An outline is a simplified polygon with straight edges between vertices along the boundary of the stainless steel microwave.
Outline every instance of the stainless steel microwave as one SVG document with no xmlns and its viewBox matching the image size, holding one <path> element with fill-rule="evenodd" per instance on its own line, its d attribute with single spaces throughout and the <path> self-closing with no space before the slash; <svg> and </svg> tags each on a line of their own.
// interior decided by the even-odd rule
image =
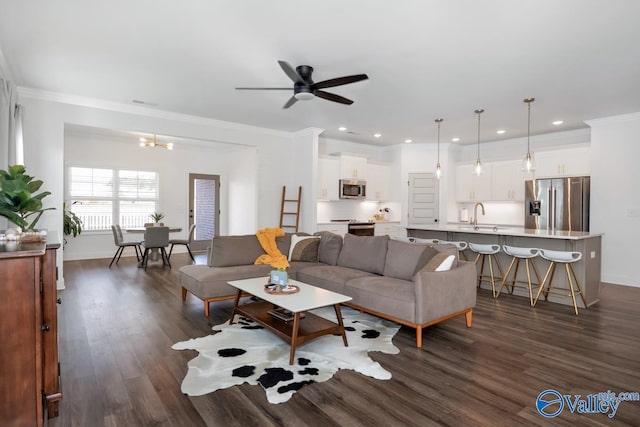
<svg viewBox="0 0 640 427">
<path fill-rule="evenodd" d="M 362 180 L 356 180 L 341 179 L 339 182 L 339 198 L 344 199 L 366 199 L 366 181 Z"/>
</svg>

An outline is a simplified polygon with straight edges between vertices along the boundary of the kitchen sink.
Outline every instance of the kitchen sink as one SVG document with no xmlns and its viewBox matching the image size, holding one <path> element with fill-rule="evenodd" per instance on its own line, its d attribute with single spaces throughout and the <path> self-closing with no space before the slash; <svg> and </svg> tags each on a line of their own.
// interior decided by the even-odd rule
<svg viewBox="0 0 640 427">
<path fill-rule="evenodd" d="M 500 228 L 496 226 L 490 225 L 478 225 L 476 226 L 461 226 L 460 229 L 463 230 L 472 230 L 477 231 L 482 230 L 487 231 L 491 231 L 498 232 Z"/>
</svg>

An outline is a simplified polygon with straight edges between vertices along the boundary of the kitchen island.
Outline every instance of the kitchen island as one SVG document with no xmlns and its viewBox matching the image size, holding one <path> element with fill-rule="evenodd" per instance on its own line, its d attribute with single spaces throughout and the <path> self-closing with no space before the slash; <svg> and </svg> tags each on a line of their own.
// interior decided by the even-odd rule
<svg viewBox="0 0 640 427">
<path fill-rule="evenodd" d="M 588 306 L 595 304 L 600 298 L 601 268 L 601 244 L 602 234 L 578 231 L 542 230 L 526 229 L 522 227 L 484 225 L 480 224 L 476 227 L 470 224 L 435 224 L 431 225 L 416 225 L 407 227 L 407 237 L 423 238 L 484 244 L 494 244 L 545 249 L 561 251 L 573 251 L 582 253 L 582 259 L 573 265 Z M 549 294 L 548 301 L 572 306 L 566 274 L 558 265 L 553 281 L 553 289 L 567 295 Z M 542 281 L 550 263 L 538 256 L 535 262 Z M 501 251 L 498 255 L 498 259 L 505 273 L 512 258 Z M 521 288 L 514 288 L 514 294 L 528 297 L 528 292 Z M 523 266 L 518 273 L 518 280 L 526 280 L 526 272 Z M 473 262 L 476 254 L 467 249 L 464 255 Z M 578 296 L 577 301 L 579 307 L 585 307 L 581 300 Z M 481 287 L 490 289 L 489 284 L 483 282 Z M 544 302 L 544 297 L 540 296 L 539 304 Z M 507 291 L 506 285 L 502 293 Z M 534 274 L 531 281 L 535 280 Z M 509 279 L 513 276 L 511 272 Z"/>
</svg>

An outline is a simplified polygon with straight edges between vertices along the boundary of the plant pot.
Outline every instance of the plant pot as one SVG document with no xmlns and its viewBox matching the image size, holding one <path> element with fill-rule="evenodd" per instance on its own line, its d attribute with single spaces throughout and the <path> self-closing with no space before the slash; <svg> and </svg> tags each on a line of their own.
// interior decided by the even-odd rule
<svg viewBox="0 0 640 427">
<path fill-rule="evenodd" d="M 270 275 L 270 283 L 272 284 L 276 284 L 280 286 L 286 286 L 288 282 L 288 275 L 286 271 L 271 270 Z"/>
</svg>

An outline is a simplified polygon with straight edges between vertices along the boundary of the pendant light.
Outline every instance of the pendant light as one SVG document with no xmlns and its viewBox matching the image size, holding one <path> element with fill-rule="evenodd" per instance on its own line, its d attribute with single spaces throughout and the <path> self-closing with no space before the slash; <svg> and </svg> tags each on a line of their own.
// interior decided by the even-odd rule
<svg viewBox="0 0 640 427">
<path fill-rule="evenodd" d="M 535 101 L 535 98 L 526 98 L 523 102 L 527 103 L 528 109 L 528 117 L 527 140 L 527 152 L 522 162 L 522 166 L 521 170 L 530 173 L 535 171 L 534 158 L 530 151 L 530 135 L 531 113 L 530 115 L 531 107 L 531 103 Z"/>
<path fill-rule="evenodd" d="M 436 178 L 439 180 L 441 177 L 442 171 L 441 173 L 440 156 L 440 125 L 443 120 L 442 118 L 439 118 L 434 120 L 437 124 L 438 129 L 437 150 L 437 157 L 436 174 Z"/>
<path fill-rule="evenodd" d="M 478 115 L 478 125 L 477 148 L 477 158 L 476 163 L 474 169 L 474 174 L 478 176 L 482 175 L 482 164 L 480 158 L 480 117 L 481 115 L 484 111 L 484 109 L 477 109 L 473 112 Z"/>
<path fill-rule="evenodd" d="M 148 140 L 148 139 L 143 137 L 139 138 L 140 144 L 139 142 L 140 147 L 156 147 L 163 148 L 169 150 L 173 150 L 173 143 L 160 143 L 157 141 L 157 137 L 155 133 L 153 136 L 153 141 Z"/>
</svg>

